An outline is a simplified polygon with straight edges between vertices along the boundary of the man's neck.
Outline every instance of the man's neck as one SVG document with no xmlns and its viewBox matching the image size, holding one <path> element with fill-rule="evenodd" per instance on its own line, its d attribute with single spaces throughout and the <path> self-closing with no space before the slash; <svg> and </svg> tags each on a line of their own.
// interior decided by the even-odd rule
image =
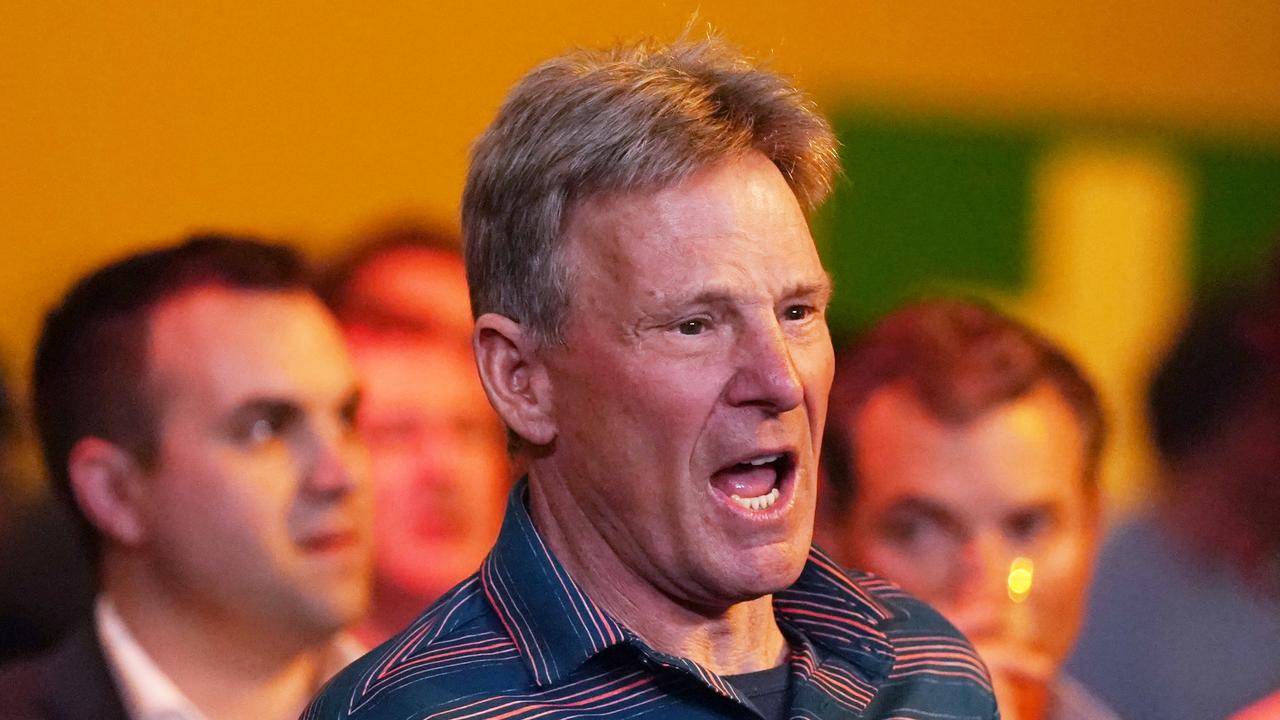
<svg viewBox="0 0 1280 720">
<path fill-rule="evenodd" d="M 375 578 L 372 594 L 370 609 L 363 621 L 354 629 L 354 633 L 361 643 L 369 647 L 375 647 L 413 622 L 436 599 L 406 592 L 398 587 Z"/>
<path fill-rule="evenodd" d="M 261 628 L 251 628 L 216 613 L 187 606 L 136 573 L 117 574 L 108 569 L 104 574 L 104 589 L 130 636 L 169 680 L 209 720 L 228 720 L 296 717 L 324 679 L 330 644 L 326 642 L 301 643 L 294 637 L 291 642 Z"/>
<path fill-rule="evenodd" d="M 1048 720 L 1049 698 L 1048 687 L 1041 682 L 1018 688 L 1012 708 L 1001 706 L 1002 719 L 1010 720 Z"/>
<path fill-rule="evenodd" d="M 530 486 L 529 510 L 540 535 L 574 581 L 592 600 L 657 650 L 689 659 L 720 675 L 733 675 L 776 667 L 787 660 L 788 647 L 774 616 L 771 595 L 719 608 L 697 608 L 682 603 L 664 593 L 637 573 L 617 556 L 601 536 L 575 533 L 572 543 L 562 529 L 592 527 L 571 502 L 554 503 Z"/>
</svg>

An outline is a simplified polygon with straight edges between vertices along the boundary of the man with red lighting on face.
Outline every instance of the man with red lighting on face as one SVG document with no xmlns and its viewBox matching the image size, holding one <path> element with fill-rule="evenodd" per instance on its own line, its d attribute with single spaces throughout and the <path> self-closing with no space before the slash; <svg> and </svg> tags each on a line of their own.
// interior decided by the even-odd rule
<svg viewBox="0 0 1280 720">
<path fill-rule="evenodd" d="M 80 280 L 46 318 L 35 358 L 33 404 L 44 455 L 55 486 L 79 519 L 97 560 L 99 590 L 92 617 L 50 653 L 0 670 L 0 717 L 58 720 L 206 720 L 296 717 L 321 683 L 357 655 L 361 646 L 342 632 L 362 616 L 368 601 L 369 554 L 365 451 L 354 431 L 359 389 L 337 323 L 309 287 L 304 265 L 291 249 L 243 238 L 204 236 L 118 260 Z"/>
<path fill-rule="evenodd" d="M 1097 545 L 1100 501 L 1096 479 L 1104 429 L 1098 398 L 1075 364 L 1048 341 L 984 305 L 958 300 L 930 300 L 910 305 L 884 318 L 840 359 L 831 396 L 830 424 L 823 452 L 824 485 L 819 516 L 820 536 L 842 561 L 876 572 L 935 606 L 973 641 L 992 674 L 1002 716 L 1007 720 L 1109 720 L 1116 717 L 1060 670 L 1080 628 Z"/>
<path fill-rule="evenodd" d="M 311 706 L 310 718 L 861 718 L 870 717 L 989 718 L 997 715 L 986 675 L 972 648 L 938 614 L 881 581 L 843 570 L 811 545 L 817 465 L 834 358 L 824 315 L 831 288 L 811 238 L 805 213 L 826 197 L 837 162 L 832 131 L 797 89 L 713 40 L 575 52 L 538 66 L 519 82 L 475 147 L 463 201 L 463 223 L 478 367 L 488 398 L 506 425 L 528 474 L 512 491 L 500 537 L 479 572 L 457 586 L 405 630 L 340 674 Z"/>
<path fill-rule="evenodd" d="M 342 326 L 363 389 L 358 427 L 369 448 L 374 499 L 374 579 L 371 609 L 356 632 L 371 647 L 390 637 L 452 586 L 476 570 L 496 538 L 509 485 L 503 430 L 481 388 L 471 347 L 472 318 L 460 245 L 451 234 L 416 224 L 396 224 L 376 234 L 331 271 L 323 293 Z"/>
</svg>

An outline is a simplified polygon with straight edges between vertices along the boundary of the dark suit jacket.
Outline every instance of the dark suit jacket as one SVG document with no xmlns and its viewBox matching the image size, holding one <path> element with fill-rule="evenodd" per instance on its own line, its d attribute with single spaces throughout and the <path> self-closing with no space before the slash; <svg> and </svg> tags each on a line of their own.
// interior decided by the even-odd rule
<svg viewBox="0 0 1280 720">
<path fill-rule="evenodd" d="M 70 633 L 64 640 L 45 654 L 0 667 L 0 720 L 127 720 L 127 716 L 92 626 L 87 624 Z"/>
</svg>

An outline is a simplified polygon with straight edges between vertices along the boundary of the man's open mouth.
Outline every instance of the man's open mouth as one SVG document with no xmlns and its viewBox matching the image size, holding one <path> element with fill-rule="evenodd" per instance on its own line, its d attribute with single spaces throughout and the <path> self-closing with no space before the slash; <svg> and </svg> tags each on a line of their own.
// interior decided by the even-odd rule
<svg viewBox="0 0 1280 720">
<path fill-rule="evenodd" d="M 779 499 L 795 468 L 795 457 L 790 451 L 756 455 L 721 469 L 712 476 L 712 485 L 739 506 L 749 511 L 758 512 L 771 508 Z"/>
</svg>

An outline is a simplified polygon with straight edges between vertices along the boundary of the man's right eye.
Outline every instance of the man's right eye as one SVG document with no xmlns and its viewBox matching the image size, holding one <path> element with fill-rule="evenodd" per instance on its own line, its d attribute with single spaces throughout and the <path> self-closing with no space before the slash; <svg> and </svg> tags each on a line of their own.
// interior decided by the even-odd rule
<svg viewBox="0 0 1280 720">
<path fill-rule="evenodd" d="M 300 414 L 296 409 L 286 405 L 282 405 L 278 407 L 269 407 L 254 413 L 241 424 L 237 434 L 241 442 L 252 447 L 262 446 L 275 440 L 288 433 L 294 424 L 300 420 Z"/>
<path fill-rule="evenodd" d="M 701 334 L 706 330 L 707 326 L 706 321 L 699 319 L 681 321 L 676 328 L 680 334 L 692 336 Z"/>
<path fill-rule="evenodd" d="M 894 544 L 902 546 L 909 545 L 917 541 L 925 528 L 925 523 L 920 517 L 894 517 L 881 524 L 881 535 Z"/>
<path fill-rule="evenodd" d="M 279 423 L 274 418 L 266 417 L 260 417 L 253 420 L 249 425 L 245 434 L 245 440 L 251 445 L 260 445 L 268 442 L 280 433 L 281 427 Z"/>
<path fill-rule="evenodd" d="M 931 514 L 910 513 L 887 518 L 880 525 L 881 536 L 887 541 L 903 551 L 922 554 L 931 554 L 948 551 L 958 542 L 959 530 L 944 519 Z"/>
</svg>

